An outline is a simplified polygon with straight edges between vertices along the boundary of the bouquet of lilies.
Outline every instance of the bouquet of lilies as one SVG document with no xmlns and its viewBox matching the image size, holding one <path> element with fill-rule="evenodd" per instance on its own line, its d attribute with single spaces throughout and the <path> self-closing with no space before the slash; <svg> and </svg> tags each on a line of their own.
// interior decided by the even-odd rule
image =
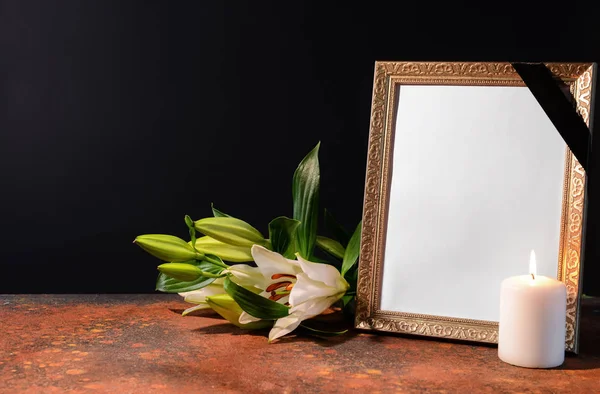
<svg viewBox="0 0 600 394">
<path fill-rule="evenodd" d="M 165 263 L 158 266 L 157 290 L 168 293 L 177 293 L 193 306 L 183 312 L 184 316 L 197 310 L 211 308 L 234 325 L 244 329 L 262 329 L 270 327 L 269 342 L 281 337 L 300 327 L 316 335 L 337 335 L 346 331 L 323 331 L 311 327 L 305 322 L 338 304 L 341 310 L 350 311 L 356 293 L 357 263 L 359 252 L 361 222 L 351 235 L 325 210 L 325 224 L 334 238 L 317 235 L 320 174 L 318 155 L 320 142 L 300 163 L 293 176 L 293 218 L 282 216 L 273 219 L 268 225 L 268 239 L 258 230 L 243 220 L 228 215 L 212 207 L 213 216 L 194 221 L 187 214 L 184 221 L 189 229 L 190 242 L 172 235 L 156 234 L 139 235 L 134 242 L 144 250 Z"/>
</svg>

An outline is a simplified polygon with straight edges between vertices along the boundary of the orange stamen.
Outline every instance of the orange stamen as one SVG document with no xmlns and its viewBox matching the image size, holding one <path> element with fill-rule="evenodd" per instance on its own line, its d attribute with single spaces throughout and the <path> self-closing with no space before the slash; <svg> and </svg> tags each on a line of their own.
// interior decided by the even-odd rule
<svg viewBox="0 0 600 394">
<path fill-rule="evenodd" d="M 268 298 L 271 300 L 276 301 L 288 295 L 289 294 L 276 294 L 274 295 L 270 295 L 272 296 Z"/>
<path fill-rule="evenodd" d="M 283 281 L 281 282 L 277 282 L 272 284 L 266 288 L 267 293 L 268 292 L 271 292 L 282 287 L 286 287 L 286 291 L 289 286 L 293 286 L 291 281 Z"/>
<path fill-rule="evenodd" d="M 293 278 L 295 279 L 296 277 L 295 275 L 285 274 L 275 274 L 270 278 L 274 280 L 279 279 L 284 277 Z"/>
</svg>

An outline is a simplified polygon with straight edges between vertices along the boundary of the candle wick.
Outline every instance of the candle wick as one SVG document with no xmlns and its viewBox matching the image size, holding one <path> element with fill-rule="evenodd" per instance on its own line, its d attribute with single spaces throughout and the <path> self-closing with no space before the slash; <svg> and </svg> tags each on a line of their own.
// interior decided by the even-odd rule
<svg viewBox="0 0 600 394">
<path fill-rule="evenodd" d="M 533 273 L 531 273 L 532 279 L 535 280 L 535 277 Z"/>
</svg>

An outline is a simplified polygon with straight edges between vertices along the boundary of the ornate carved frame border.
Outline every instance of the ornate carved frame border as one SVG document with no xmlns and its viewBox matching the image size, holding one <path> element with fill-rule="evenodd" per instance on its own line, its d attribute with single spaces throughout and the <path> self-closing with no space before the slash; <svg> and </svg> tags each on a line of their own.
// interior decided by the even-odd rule
<svg viewBox="0 0 600 394">
<path fill-rule="evenodd" d="M 510 63 L 440 62 L 375 62 L 367 167 L 364 198 L 361 246 L 358 279 L 355 327 L 361 329 L 411 334 L 480 342 L 497 343 L 498 335 L 498 323 L 494 322 L 386 311 L 380 309 L 380 295 L 387 215 L 387 205 L 389 200 L 390 164 L 392 149 L 397 86 L 403 84 L 449 85 L 526 86 Z M 566 328 L 567 332 L 565 349 L 572 352 L 578 352 L 578 332 L 582 238 L 584 218 L 584 201 L 586 173 L 567 147 L 565 169 L 565 178 L 558 264 L 558 279 L 566 283 L 568 295 Z M 595 65 L 591 63 L 545 63 L 556 79 L 562 82 L 572 95 L 578 112 L 589 126 Z"/>
</svg>

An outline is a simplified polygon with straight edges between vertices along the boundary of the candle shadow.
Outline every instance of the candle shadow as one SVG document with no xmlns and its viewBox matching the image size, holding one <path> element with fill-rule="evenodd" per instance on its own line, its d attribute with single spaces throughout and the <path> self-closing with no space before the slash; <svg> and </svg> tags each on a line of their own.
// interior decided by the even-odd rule
<svg viewBox="0 0 600 394">
<path fill-rule="evenodd" d="M 578 370 L 591 370 L 600 369 L 600 358 L 596 356 L 591 357 L 587 355 L 581 355 L 567 354 L 565 358 L 565 362 L 560 366 L 552 369 L 561 370 L 571 371 Z"/>
</svg>

